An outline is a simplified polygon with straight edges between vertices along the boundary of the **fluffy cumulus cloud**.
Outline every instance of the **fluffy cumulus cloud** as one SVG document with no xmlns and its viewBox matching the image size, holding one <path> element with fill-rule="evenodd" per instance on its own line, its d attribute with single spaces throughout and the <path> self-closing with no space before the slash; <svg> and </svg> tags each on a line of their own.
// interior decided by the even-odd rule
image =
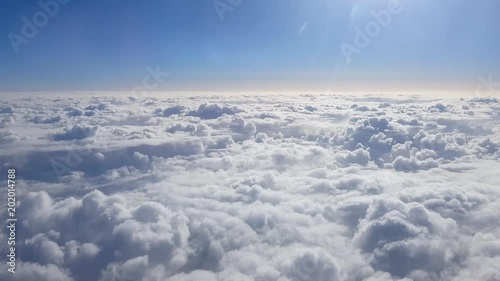
<svg viewBox="0 0 500 281">
<path fill-rule="evenodd" d="M 500 103 L 495 98 L 444 98 L 337 95 L 277 95 L 125 98 L 121 96 L 21 97 L 5 99 L 0 110 L 0 162 L 3 169 L 14 167 L 18 170 L 18 197 L 17 267 L 14 276 L 7 272 L 7 264 L 0 265 L 0 280 L 26 280 L 119 281 L 123 280 L 228 281 L 428 281 L 500 280 L 500 180 L 498 176 L 500 152 Z M 8 244 L 2 242 L 0 249 L 4 253 Z"/>
</svg>

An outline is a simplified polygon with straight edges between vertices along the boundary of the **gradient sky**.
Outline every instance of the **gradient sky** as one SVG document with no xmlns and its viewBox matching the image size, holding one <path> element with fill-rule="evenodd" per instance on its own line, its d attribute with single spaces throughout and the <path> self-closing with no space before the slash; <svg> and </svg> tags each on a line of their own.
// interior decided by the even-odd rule
<svg viewBox="0 0 500 281">
<path fill-rule="evenodd" d="M 371 12 L 386 9 L 390 0 L 245 0 L 219 17 L 212 0 L 153 0 L 143 1 L 121 0 L 72 0 L 60 7 L 59 11 L 25 44 L 20 45 L 16 54 L 7 34 L 12 33 L 22 36 L 23 16 L 33 22 L 33 15 L 42 10 L 37 1 L 4 0 L 0 11 L 2 39 L 0 43 L 0 91 L 61 91 L 128 90 L 141 84 L 148 66 L 171 74 L 154 90 L 246 90 L 269 89 L 275 90 L 389 87 L 460 87 L 477 83 L 477 77 L 492 74 L 500 81 L 500 0 L 400 0 L 403 11 L 393 16 L 388 27 L 382 27 L 381 32 L 348 63 L 339 46 L 344 42 L 354 45 L 355 27 L 363 29 L 373 18 Z M 232 0 L 217 0 L 226 3 Z"/>
</svg>

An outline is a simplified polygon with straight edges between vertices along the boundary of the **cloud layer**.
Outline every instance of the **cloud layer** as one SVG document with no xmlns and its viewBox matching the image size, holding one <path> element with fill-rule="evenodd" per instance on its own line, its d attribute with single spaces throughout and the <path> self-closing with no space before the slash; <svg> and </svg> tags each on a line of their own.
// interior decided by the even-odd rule
<svg viewBox="0 0 500 281">
<path fill-rule="evenodd" d="M 0 276 L 12 280 L 232 280 L 282 281 L 429 280 L 500 280 L 500 181 L 498 177 L 500 150 L 500 103 L 494 98 L 433 99 L 418 97 L 307 95 L 166 97 L 147 97 L 139 99 L 118 96 L 8 99 L 0 110 L 0 161 L 4 169 L 13 166 L 18 169 L 18 217 L 21 225 L 17 234 L 19 264 L 15 275 L 9 276 L 4 263 Z"/>
</svg>

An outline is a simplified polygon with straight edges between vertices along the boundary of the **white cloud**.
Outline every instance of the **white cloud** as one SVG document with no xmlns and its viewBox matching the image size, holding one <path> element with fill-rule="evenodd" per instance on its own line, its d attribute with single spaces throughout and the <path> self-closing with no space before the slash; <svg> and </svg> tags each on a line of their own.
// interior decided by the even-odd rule
<svg viewBox="0 0 500 281">
<path fill-rule="evenodd" d="M 228 115 L 235 115 L 235 114 L 243 111 L 242 109 L 236 106 L 215 104 L 203 103 L 197 109 L 189 111 L 186 115 L 198 117 L 202 119 L 215 119 L 225 114 Z"/>
<path fill-rule="evenodd" d="M 20 226 L 17 234 L 19 264 L 14 280 L 226 280 L 289 281 L 324 280 L 363 281 L 394 280 L 495 280 L 499 278 L 500 198 L 499 186 L 500 126 L 498 122 L 498 101 L 491 99 L 453 99 L 439 100 L 317 95 L 221 96 L 131 99 L 107 97 L 38 98 L 36 108 L 33 99 L 14 99 L 3 109 L 0 137 L 0 161 L 3 167 L 16 167 L 19 172 L 18 214 Z M 6 265 L 2 265 L 1 279 L 7 278 Z"/>
<path fill-rule="evenodd" d="M 79 140 L 91 137 L 95 135 L 98 131 L 98 127 L 96 126 L 92 127 L 88 127 L 79 125 L 74 125 L 74 126 L 66 128 L 65 128 L 63 132 L 59 133 L 53 135 L 53 139 L 56 141 L 67 140 Z"/>
</svg>

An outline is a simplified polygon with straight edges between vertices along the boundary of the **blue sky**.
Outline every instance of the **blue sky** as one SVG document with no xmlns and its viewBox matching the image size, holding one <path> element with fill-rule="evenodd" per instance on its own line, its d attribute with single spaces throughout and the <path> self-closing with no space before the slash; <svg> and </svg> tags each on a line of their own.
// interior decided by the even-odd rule
<svg viewBox="0 0 500 281">
<path fill-rule="evenodd" d="M 5 0 L 0 15 L 3 22 L 0 28 L 3 38 L 0 42 L 0 91 L 64 91 L 127 90 L 141 84 L 149 66 L 171 74 L 155 90 L 285 90 L 304 89 L 319 90 L 341 88 L 398 88 L 467 87 L 477 82 L 477 76 L 500 75 L 500 0 L 400 0 L 400 12 L 392 15 L 386 26 L 379 25 L 380 31 L 368 37 L 370 42 L 347 60 L 340 47 L 344 43 L 355 47 L 356 27 L 364 31 L 367 24 L 375 20 L 373 14 L 388 10 L 389 0 L 243 0 L 218 0 L 218 12 L 213 0 L 164 0 L 134 1 L 124 0 L 86 1 L 72 0 L 65 4 L 58 4 L 59 10 L 43 24 L 32 38 L 23 38 L 24 16 L 31 24 L 43 8 L 35 1 Z M 13 36 L 22 36 L 25 43 L 13 40 Z M 232 9 L 224 11 L 224 5 L 229 5 Z"/>
</svg>

